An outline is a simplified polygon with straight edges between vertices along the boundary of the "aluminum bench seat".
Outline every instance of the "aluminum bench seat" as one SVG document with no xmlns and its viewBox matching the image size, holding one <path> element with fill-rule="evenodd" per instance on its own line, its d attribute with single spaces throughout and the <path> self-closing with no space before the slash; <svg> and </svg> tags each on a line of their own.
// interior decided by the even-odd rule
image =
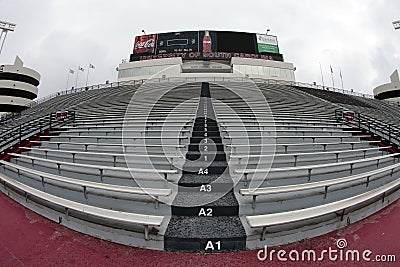
<svg viewBox="0 0 400 267">
<path fill-rule="evenodd" d="M 85 120 L 77 119 L 76 118 L 74 123 L 77 124 L 98 123 L 96 124 L 109 123 L 115 123 L 136 124 L 158 124 L 162 123 L 169 124 L 176 123 L 174 124 L 185 123 L 192 123 L 193 121 L 193 117 L 181 119 L 176 119 L 172 117 L 162 117 L 158 119 L 147 118 L 141 119 L 130 119 L 125 118 L 122 116 L 118 116 L 118 119 L 109 120 L 97 119 Z"/>
<path fill-rule="evenodd" d="M 52 204 L 61 207 L 65 210 L 65 215 L 68 221 L 69 212 L 73 211 L 84 215 L 86 220 L 90 219 L 99 218 L 109 222 L 113 228 L 115 222 L 129 224 L 136 224 L 143 225 L 145 228 L 144 238 L 149 241 L 149 226 L 160 227 L 164 219 L 164 216 L 159 216 L 139 214 L 118 211 L 91 206 L 72 201 L 52 195 L 48 193 L 30 187 L 12 179 L 3 174 L 0 173 L 0 178 L 8 191 L 7 186 L 14 187 L 23 192 L 26 200 L 32 197 L 38 198 L 45 202 L 48 202 Z"/>
<path fill-rule="evenodd" d="M 240 166 L 242 160 L 247 160 L 245 159 L 251 160 L 252 158 L 259 159 L 266 158 L 270 160 L 278 158 L 289 158 L 293 159 L 293 162 L 295 166 L 297 161 L 302 157 L 308 157 L 312 159 L 319 158 L 325 155 L 329 155 L 334 156 L 337 162 L 339 161 L 341 155 L 346 154 L 355 154 L 359 152 L 363 152 L 363 157 L 365 158 L 368 152 L 377 152 L 382 151 L 382 156 L 385 150 L 391 148 L 391 146 L 386 146 L 382 147 L 375 147 L 355 149 L 351 150 L 347 149 L 343 150 L 323 151 L 308 152 L 298 153 L 274 154 L 235 154 L 229 155 L 229 159 L 237 159 Z"/>
<path fill-rule="evenodd" d="M 71 126 L 67 127 L 65 126 L 60 128 L 62 133 L 62 130 L 76 130 L 81 129 L 86 131 L 95 130 L 93 131 L 99 130 L 97 129 L 107 131 L 106 129 L 111 129 L 108 131 L 119 129 L 123 129 L 119 131 L 136 132 L 141 132 L 144 130 L 142 129 L 125 129 L 130 127 L 126 127 L 121 124 L 120 125 L 114 126 L 99 125 L 95 126 Z M 150 132 L 175 131 L 176 133 L 176 130 L 168 129 L 146 129 L 145 132 Z M 187 129 L 181 129 L 179 131 L 184 132 L 188 132 L 191 130 Z"/>
<path fill-rule="evenodd" d="M 157 140 L 161 139 L 162 140 L 166 139 L 177 140 L 187 139 L 190 137 L 186 136 L 134 136 L 126 135 L 116 136 L 106 135 L 102 136 L 80 135 L 68 135 L 62 134 L 60 135 L 54 135 L 40 136 L 40 138 L 51 138 L 53 142 L 54 140 L 52 139 L 59 139 L 63 138 L 70 139 L 74 139 L 78 138 L 83 139 L 96 139 L 99 141 L 100 139 L 119 140 L 125 139 L 132 140 L 130 139 L 137 140 L 135 139 L 144 140 Z M 67 131 L 66 134 L 68 133 Z"/>
<path fill-rule="evenodd" d="M 287 129 L 283 130 L 281 129 L 277 129 L 273 130 L 269 129 L 246 129 L 244 132 L 243 129 L 231 129 L 228 131 L 223 128 L 222 127 L 222 131 L 228 133 L 232 132 L 233 133 L 241 133 L 245 132 L 252 133 L 252 132 L 259 133 L 259 132 L 266 133 L 273 133 L 271 134 L 280 133 L 290 133 L 302 135 L 314 133 L 318 133 L 322 134 L 324 133 L 333 135 L 334 134 L 342 134 L 347 133 L 351 134 L 362 133 L 362 131 L 358 130 L 347 130 L 347 128 L 342 128 L 325 130 L 317 129 L 309 129 L 303 130 Z"/>
<path fill-rule="evenodd" d="M 79 127 L 80 126 L 113 126 L 111 127 L 122 125 L 120 126 L 124 126 L 124 128 L 135 127 L 135 128 L 140 127 L 146 128 L 169 127 L 174 127 L 178 128 L 187 127 L 191 127 L 189 123 L 182 124 L 161 122 L 152 124 L 144 124 L 146 123 L 141 124 L 137 123 L 138 124 L 130 123 L 124 123 L 124 121 L 117 121 L 113 122 L 81 122 L 73 124 Z"/>
<path fill-rule="evenodd" d="M 311 135 L 307 136 L 295 135 L 291 136 L 277 135 L 276 136 L 266 135 L 251 136 L 247 135 L 231 135 L 229 136 L 224 136 L 225 139 L 230 139 L 232 142 L 236 139 L 259 139 L 263 138 L 268 139 L 291 139 L 295 140 L 300 139 L 330 139 L 334 138 L 337 139 L 342 139 L 363 138 L 368 138 L 372 136 L 368 135 L 355 135 L 357 136 L 349 135 L 341 135 L 337 136 L 325 135 Z"/>
<path fill-rule="evenodd" d="M 340 178 L 308 183 L 302 184 L 298 184 L 283 186 L 272 187 L 258 188 L 240 189 L 239 191 L 242 196 L 252 196 L 253 200 L 252 207 L 255 208 L 256 202 L 256 197 L 262 195 L 266 195 L 277 194 L 309 190 L 313 189 L 324 188 L 325 192 L 324 199 L 328 193 L 328 188 L 332 186 L 346 183 L 351 182 L 358 180 L 365 179 L 365 183 L 368 185 L 372 179 L 371 178 L 372 176 L 380 174 L 389 171 L 391 172 L 391 176 L 394 174 L 395 170 L 400 168 L 400 163 L 395 164 L 374 170 L 354 175 L 342 177 Z"/>
<path fill-rule="evenodd" d="M 178 155 L 171 155 L 169 156 L 160 154 L 156 155 L 148 154 L 149 155 L 141 154 L 133 154 L 135 153 L 127 154 L 93 152 L 72 151 L 64 150 L 42 149 L 19 147 L 23 150 L 27 150 L 28 155 L 39 157 L 43 157 L 46 159 L 50 158 L 53 159 L 62 159 L 62 161 L 70 161 L 74 163 L 82 163 L 82 161 L 87 162 L 96 162 L 97 164 L 102 163 L 107 166 L 111 166 L 115 167 L 128 164 L 148 164 L 166 166 L 173 167 L 175 162 L 182 158 L 183 161 L 183 157 Z M 84 163 L 87 164 L 93 164 L 91 163 Z"/>
<path fill-rule="evenodd" d="M 253 123 L 255 122 L 260 123 L 274 121 L 295 122 L 299 122 L 299 121 L 303 122 L 314 123 L 332 123 L 336 124 L 337 122 L 336 120 L 328 119 L 325 120 L 323 119 L 299 118 L 288 117 L 288 118 L 284 117 L 272 116 L 267 115 L 266 119 L 266 115 L 258 117 L 247 118 L 243 118 L 243 117 L 239 115 L 237 116 L 229 119 L 225 118 L 220 118 L 220 116 L 217 116 L 218 121 L 225 124 L 234 123 L 236 123 L 239 116 L 241 122 L 246 123 Z M 270 117 L 272 118 L 267 118 Z"/>
<path fill-rule="evenodd" d="M 245 177 L 242 178 L 246 187 L 248 182 L 248 174 L 259 174 L 266 173 L 270 174 L 275 173 L 290 173 L 293 178 L 296 174 L 293 172 L 303 171 L 307 171 L 298 175 L 308 177 L 308 181 L 310 181 L 312 176 L 312 171 L 319 169 L 322 173 L 330 171 L 328 168 L 336 168 L 340 166 L 344 166 L 349 165 L 348 171 L 352 174 L 356 164 L 371 162 L 377 167 L 386 161 L 387 162 L 393 158 L 393 164 L 400 153 L 394 153 L 396 154 L 391 154 L 369 158 L 361 159 L 331 163 L 312 165 L 278 168 L 270 168 L 264 169 L 260 168 L 254 169 L 236 169 L 232 171 L 236 174 L 241 174 Z M 265 177 L 252 176 L 252 180 L 256 181 L 259 180 L 265 180 Z M 271 179 L 270 177 L 266 179 Z"/>
<path fill-rule="evenodd" d="M 104 147 L 152 147 L 161 148 L 166 147 L 179 149 L 177 148 L 183 148 L 187 146 L 185 145 L 180 145 L 160 144 L 137 144 L 107 143 L 94 143 L 86 142 L 88 143 L 74 142 L 54 141 L 30 141 L 31 143 L 42 144 L 54 144 L 58 145 L 58 146 L 62 144 L 73 145 L 91 146 Z"/>
<path fill-rule="evenodd" d="M 376 198 L 384 199 L 387 192 L 397 188 L 400 186 L 400 178 L 393 181 L 382 186 L 358 195 L 340 200 L 335 202 L 303 209 L 285 212 L 270 214 L 259 215 L 245 216 L 246 220 L 251 228 L 262 228 L 261 240 L 265 240 L 266 229 L 267 227 L 292 223 L 307 220 L 338 212 L 340 212 L 342 221 L 346 209 L 353 207 Z"/>
<path fill-rule="evenodd" d="M 335 121 L 330 115 L 322 116 L 321 115 L 317 116 L 315 114 L 311 115 L 307 114 L 303 114 L 300 116 L 294 115 L 296 114 L 280 113 L 276 112 L 271 115 L 275 118 L 288 118 L 292 119 L 297 118 L 303 120 L 312 120 L 310 121 L 317 120 L 322 120 Z M 254 115 L 249 115 L 235 114 L 219 112 L 217 115 L 218 120 L 224 121 L 227 120 L 232 120 L 238 117 L 242 118 L 240 119 L 256 120 L 256 118 L 257 114 L 260 114 L 263 118 L 265 115 L 265 113 L 255 113 Z"/>
<path fill-rule="evenodd" d="M 0 160 L 0 165 L 11 168 L 38 176 L 43 185 L 48 182 L 55 181 L 69 185 L 76 185 L 82 187 L 82 192 L 86 195 L 87 193 L 85 192 L 88 188 L 99 189 L 106 191 L 132 194 L 145 195 L 149 195 L 161 197 L 166 197 L 171 195 L 172 191 L 171 189 L 153 188 L 146 188 L 136 187 L 122 186 L 110 184 L 93 182 L 76 179 L 58 175 L 56 175 L 40 171 L 15 164 L 5 161 Z"/>
<path fill-rule="evenodd" d="M 319 129 L 321 132 L 325 129 L 349 129 L 347 128 L 349 127 L 337 125 L 339 126 L 329 125 L 321 125 L 315 126 L 317 125 L 291 124 L 277 124 L 273 123 L 269 124 L 263 124 L 259 125 L 255 124 L 251 125 L 226 125 L 221 123 L 220 125 L 222 129 L 229 132 L 230 131 L 235 129 L 233 128 L 240 128 L 242 132 L 243 130 L 244 132 L 244 128 L 247 129 L 247 127 L 256 127 L 256 129 L 263 130 L 267 129 L 271 132 L 271 129 L 278 129 L 276 130 L 285 129 L 296 129 L 300 131 L 302 130 L 313 129 Z"/>
<path fill-rule="evenodd" d="M 33 166 L 38 162 L 44 162 L 54 164 L 56 165 L 58 170 L 61 171 L 61 166 L 67 166 L 78 167 L 87 169 L 98 170 L 101 177 L 104 171 L 117 172 L 123 172 L 128 173 L 132 171 L 136 173 L 157 174 L 163 174 L 165 179 L 167 180 L 167 174 L 177 174 L 178 172 L 177 170 L 165 169 L 140 168 L 135 168 L 115 167 L 98 165 L 84 164 L 69 162 L 65 162 L 37 157 L 22 154 L 10 153 L 8 154 L 14 157 L 30 160 Z"/>
<path fill-rule="evenodd" d="M 239 125 L 259 125 L 260 127 L 266 125 L 271 125 L 275 124 L 278 125 L 282 124 L 286 125 L 287 124 L 291 125 L 292 124 L 298 126 L 296 125 L 301 125 L 322 126 L 340 126 L 343 124 L 335 122 L 331 122 L 315 121 L 313 122 L 306 120 L 303 122 L 299 122 L 299 120 L 294 120 L 294 122 L 289 120 L 284 120 L 270 119 L 270 120 L 248 121 L 239 120 L 233 121 L 228 123 L 228 122 L 221 121 L 219 125 L 226 127 L 236 127 Z"/>
<path fill-rule="evenodd" d="M 237 144 L 233 145 L 229 144 L 225 146 L 231 149 L 231 154 L 236 154 L 238 148 L 246 148 L 244 149 L 253 148 L 257 148 L 268 147 L 272 148 L 274 147 L 279 148 L 284 148 L 284 152 L 288 154 L 289 148 L 295 148 L 297 147 L 306 149 L 311 150 L 317 146 L 323 148 L 323 151 L 327 151 L 327 146 L 350 145 L 353 150 L 356 145 L 364 145 L 377 144 L 382 142 L 378 140 L 376 141 L 364 141 L 342 142 L 320 142 L 318 143 L 314 142 L 292 143 L 274 143 L 252 144 Z"/>
<path fill-rule="evenodd" d="M 28 147 L 19 147 L 23 150 L 40 151 L 47 152 L 56 152 L 60 153 L 77 154 L 88 155 L 88 156 L 92 155 L 108 157 L 139 157 L 160 158 L 177 159 L 181 159 L 184 157 L 180 155 L 169 155 L 167 157 L 164 153 L 152 154 L 153 153 L 146 154 L 142 154 L 134 153 L 130 154 L 116 153 L 113 154 L 101 152 L 89 152 L 73 150 L 56 150 L 44 148 Z"/>
</svg>

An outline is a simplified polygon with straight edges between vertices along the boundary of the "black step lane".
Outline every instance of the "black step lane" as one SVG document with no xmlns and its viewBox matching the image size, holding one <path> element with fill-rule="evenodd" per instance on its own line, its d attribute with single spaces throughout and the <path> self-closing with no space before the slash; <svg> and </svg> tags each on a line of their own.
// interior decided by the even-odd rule
<svg viewBox="0 0 400 267">
<path fill-rule="evenodd" d="M 220 151 L 216 152 L 213 151 L 209 152 L 191 151 L 189 151 L 186 155 L 186 159 L 191 161 L 195 161 L 200 159 L 205 160 L 206 155 L 208 159 L 209 158 L 214 158 L 214 161 L 226 161 L 227 159 L 225 152 Z"/>
<path fill-rule="evenodd" d="M 214 161 L 208 164 L 208 166 L 204 166 L 204 162 L 201 161 L 203 160 L 199 160 L 195 162 L 189 162 L 184 165 L 184 169 L 183 174 L 197 174 L 201 180 L 202 176 L 218 174 L 222 174 L 227 170 L 228 166 L 227 162 L 225 161 Z"/>
<path fill-rule="evenodd" d="M 234 184 L 229 172 L 227 158 L 222 141 L 220 130 L 217 123 L 212 105 L 208 83 L 203 83 L 200 101 L 187 153 L 182 176 L 178 183 L 179 185 L 178 193 L 174 200 L 171 208 L 172 216 L 164 237 L 164 245 L 166 250 L 173 251 L 185 251 L 192 252 L 199 251 L 214 252 L 244 250 L 246 245 L 246 233 L 239 217 L 239 204 L 233 192 Z"/>
<path fill-rule="evenodd" d="M 164 240 L 164 246 L 167 251 L 198 252 L 202 251 L 207 253 L 220 252 L 240 251 L 246 249 L 246 234 L 239 217 L 235 216 L 219 217 L 217 222 L 205 217 L 203 218 L 180 216 L 175 216 L 170 220 L 171 227 L 167 228 L 166 237 Z"/>
<path fill-rule="evenodd" d="M 220 131 L 207 131 L 207 132 L 206 136 L 204 133 L 206 132 L 202 131 L 193 131 L 192 133 L 192 137 L 204 137 L 202 138 L 211 137 L 220 137 Z"/>
<path fill-rule="evenodd" d="M 222 144 L 222 139 L 219 135 L 219 131 L 218 134 L 218 135 L 203 137 L 205 136 L 199 136 L 191 137 L 190 140 L 190 144 L 195 144 L 204 143 L 206 138 L 208 142 L 209 141 L 211 140 L 211 141 L 216 144 Z"/>
</svg>

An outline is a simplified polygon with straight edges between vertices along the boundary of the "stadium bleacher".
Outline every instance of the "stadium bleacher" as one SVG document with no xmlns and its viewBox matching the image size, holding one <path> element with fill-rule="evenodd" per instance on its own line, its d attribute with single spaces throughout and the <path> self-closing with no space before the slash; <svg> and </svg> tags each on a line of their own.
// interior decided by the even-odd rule
<svg viewBox="0 0 400 267">
<path fill-rule="evenodd" d="M 176 251 L 235 251 L 282 244 L 318 236 L 353 223 L 385 207 L 399 197 L 400 177 L 399 153 L 393 135 L 400 124 L 398 108 L 375 100 L 316 89 L 242 80 L 234 81 L 181 83 L 177 82 L 163 82 L 140 85 L 123 85 L 56 96 L 21 113 L 19 117 L 4 122 L 1 127 L 3 141 L 0 174 L 1 190 L 19 203 L 46 217 L 74 230 L 119 243 L 154 249 Z M 62 123 L 55 120 L 54 113 L 63 110 L 75 115 Z M 355 113 L 354 122 L 338 117 L 338 112 L 351 111 Z M 372 131 L 379 125 L 392 125 L 389 132 Z M 20 138 L 12 139 L 11 132 L 20 134 Z M 27 124 L 33 121 L 38 121 L 34 129 Z M 155 91 L 162 96 L 154 100 Z M 140 98 L 134 97 L 137 92 L 143 93 Z M 362 113 L 364 120 L 357 120 Z"/>
</svg>

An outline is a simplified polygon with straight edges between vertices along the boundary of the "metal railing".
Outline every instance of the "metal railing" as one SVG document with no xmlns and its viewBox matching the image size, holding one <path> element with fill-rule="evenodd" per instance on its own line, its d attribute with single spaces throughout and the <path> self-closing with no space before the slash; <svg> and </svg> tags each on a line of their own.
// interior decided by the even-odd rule
<svg viewBox="0 0 400 267">
<path fill-rule="evenodd" d="M 63 120 L 57 120 L 56 113 L 51 113 L 44 116 L 28 122 L 23 123 L 12 128 L 4 131 L 0 135 L 0 152 L 2 156 L 7 150 L 24 141 L 29 139 L 38 134 L 44 133 L 45 131 L 50 129 L 54 127 L 58 127 L 75 121 L 75 110 L 67 113 L 67 117 Z"/>
<path fill-rule="evenodd" d="M 163 78 L 141 79 L 119 82 L 115 82 L 103 84 L 88 86 L 66 90 L 61 91 L 36 100 L 32 103 L 30 107 L 37 105 L 53 98 L 59 96 L 99 89 L 112 88 L 127 85 L 134 85 L 148 83 L 178 82 L 199 82 L 204 81 L 227 82 L 247 82 L 252 81 L 256 83 L 262 83 L 271 84 L 292 86 L 303 87 L 336 92 L 351 95 L 367 98 L 373 98 L 373 95 L 354 92 L 349 90 L 345 90 L 336 88 L 319 85 L 300 82 L 296 82 L 279 80 L 258 78 L 253 79 L 244 77 L 228 77 L 210 76 L 208 77 L 169 77 Z"/>
<path fill-rule="evenodd" d="M 368 133 L 376 135 L 394 145 L 400 146 L 400 126 L 380 120 L 364 114 L 346 109 L 335 109 L 335 115 L 337 122 L 343 122 L 344 124 L 362 129 L 368 132 Z"/>
<path fill-rule="evenodd" d="M 79 88 L 60 91 L 49 95 L 47 96 L 36 100 L 31 103 L 30 107 L 32 107 L 39 104 L 47 101 L 58 96 L 67 95 L 75 93 L 85 92 L 86 91 L 100 89 L 111 88 L 120 86 L 119 85 L 118 81 L 113 83 L 99 84 L 97 85 L 87 86 Z"/>
<path fill-rule="evenodd" d="M 319 85 L 315 84 L 311 84 L 299 82 L 295 82 L 295 86 L 321 90 L 325 91 L 329 91 L 343 94 L 355 96 L 364 98 L 373 99 L 374 99 L 374 95 L 361 93 L 355 92 L 351 90 L 348 90 L 342 89 L 326 86 Z"/>
</svg>

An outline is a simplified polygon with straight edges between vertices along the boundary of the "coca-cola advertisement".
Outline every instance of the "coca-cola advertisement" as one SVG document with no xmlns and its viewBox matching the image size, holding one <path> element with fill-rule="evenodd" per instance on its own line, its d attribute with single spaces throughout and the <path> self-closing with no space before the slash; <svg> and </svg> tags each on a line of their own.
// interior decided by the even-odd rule
<svg viewBox="0 0 400 267">
<path fill-rule="evenodd" d="M 199 48 L 199 52 L 209 53 L 218 51 L 217 48 L 217 35 L 215 31 L 212 31 L 207 30 L 203 31 L 200 31 L 199 34 L 199 39 L 201 43 L 201 45 Z"/>
<path fill-rule="evenodd" d="M 148 35 L 136 36 L 135 41 L 134 47 L 133 54 L 154 54 L 155 50 L 156 43 L 157 39 L 157 35 L 155 34 L 151 34 L 153 35 Z"/>
</svg>

